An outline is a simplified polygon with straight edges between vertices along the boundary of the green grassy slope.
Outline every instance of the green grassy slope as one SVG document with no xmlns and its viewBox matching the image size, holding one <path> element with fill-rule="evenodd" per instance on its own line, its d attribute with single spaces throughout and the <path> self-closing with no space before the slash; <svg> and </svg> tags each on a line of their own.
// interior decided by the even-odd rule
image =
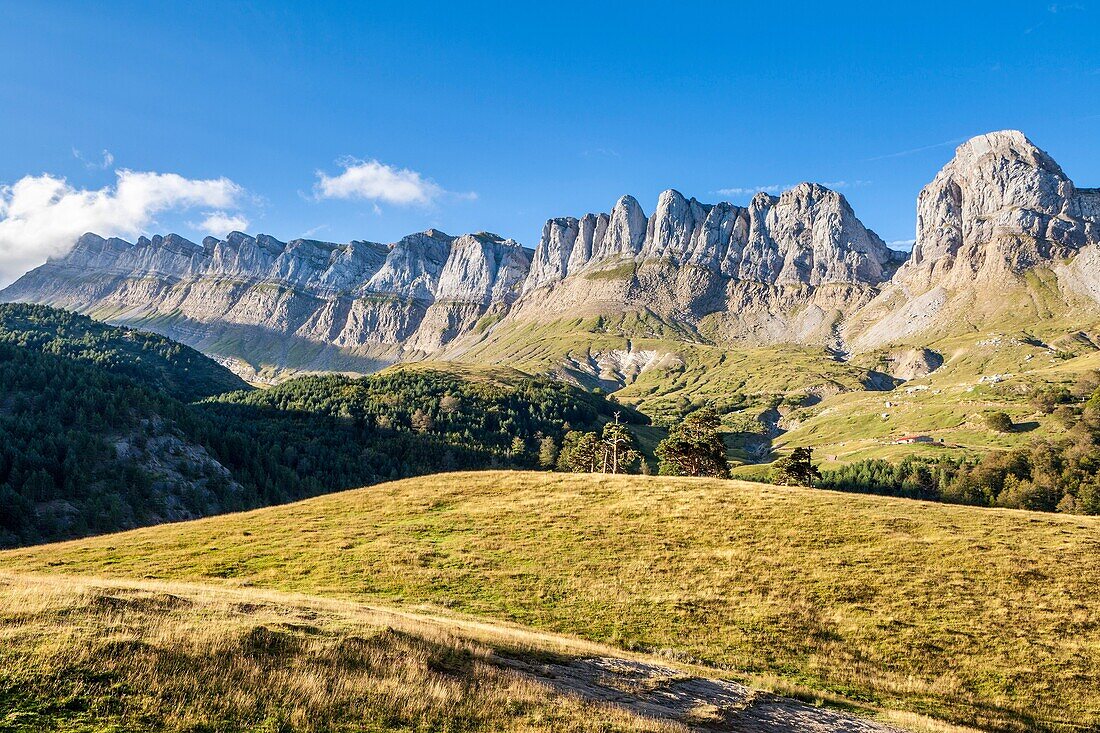
<svg viewBox="0 0 1100 733">
<path fill-rule="evenodd" d="M 793 345 L 769 347 L 728 347 L 705 343 L 697 336 L 666 323 L 653 314 L 629 313 L 616 316 L 566 319 L 550 323 L 509 323 L 508 329 L 462 351 L 454 357 L 470 364 L 506 365 L 533 374 L 547 374 L 589 387 L 612 391 L 622 403 L 631 405 L 660 422 L 672 422 L 694 407 L 709 403 L 721 410 L 747 409 L 755 414 L 779 396 L 813 393 L 829 395 L 839 391 L 862 390 L 880 382 L 866 367 L 838 361 L 823 349 Z"/>
<path fill-rule="evenodd" d="M 0 568 L 16 571 L 204 581 L 400 604 L 428 604 L 607 642 L 626 649 L 648 650 L 781 680 L 891 709 L 913 711 L 990 730 L 1080 730 L 1100 723 L 1100 605 L 1094 580 L 1100 570 L 1100 519 L 940 505 L 897 499 L 709 480 L 490 472 L 429 476 L 263 510 L 0 554 Z"/>
<path fill-rule="evenodd" d="M 927 376 L 914 379 L 887 393 L 852 392 L 836 395 L 808 408 L 788 411 L 784 424 L 791 429 L 775 443 L 779 449 L 805 445 L 815 447 L 827 466 L 871 458 L 893 459 L 906 455 L 978 455 L 990 450 L 1018 447 L 1038 438 L 1060 438 L 1066 428 L 1056 415 L 1040 412 L 1030 398 L 1035 389 L 1057 387 L 1072 388 L 1079 379 L 1100 369 L 1100 354 L 1090 342 L 1074 339 L 1075 331 L 1049 333 L 1047 341 L 1024 332 L 992 332 L 943 339 L 930 345 L 945 356 L 945 364 Z M 983 418 L 992 411 L 1005 411 L 1017 426 L 1010 434 L 990 430 Z M 926 434 L 943 443 L 939 446 L 894 446 L 893 440 L 907 434 Z"/>
</svg>

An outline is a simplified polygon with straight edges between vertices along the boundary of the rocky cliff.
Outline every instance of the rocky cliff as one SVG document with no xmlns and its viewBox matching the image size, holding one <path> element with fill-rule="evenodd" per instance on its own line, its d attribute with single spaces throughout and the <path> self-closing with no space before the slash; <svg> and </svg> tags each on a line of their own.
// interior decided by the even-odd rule
<svg viewBox="0 0 1100 733">
<path fill-rule="evenodd" d="M 958 147 L 954 157 L 920 193 L 917 202 L 917 230 L 912 255 L 877 297 L 847 321 L 847 334 L 856 350 L 927 334 L 944 333 L 963 323 L 973 330 L 988 321 L 1016 317 L 1024 326 L 1066 315 L 1087 324 L 1095 317 L 1100 294 L 1100 190 L 1077 188 L 1053 159 L 1019 132 L 1008 130 L 979 135 Z M 1028 273 L 1042 275 L 1029 283 Z"/>
<path fill-rule="evenodd" d="M 519 338 L 525 325 L 613 315 L 635 324 L 633 331 L 619 325 L 621 337 L 672 337 L 705 343 L 755 345 L 793 343 L 832 347 L 840 356 L 945 327 L 1001 307 L 987 295 L 1037 267 L 1053 272 L 1064 297 L 1096 306 L 1100 293 L 1100 191 L 1075 187 L 1056 162 L 1016 131 L 985 134 L 966 142 L 919 196 L 916 241 L 911 258 L 893 250 L 861 223 L 842 194 L 805 182 L 776 197 L 760 193 L 746 206 L 703 203 L 673 190 L 662 192 L 649 216 L 635 198 L 625 195 L 606 213 L 549 219 L 534 251 L 486 232 L 453 237 L 431 229 L 388 244 L 359 241 L 343 244 L 236 234 L 196 244 L 176 235 L 127 242 L 85 234 L 69 254 L 37 268 L 0 293 L 0 300 L 46 303 L 156 330 L 228 360 L 280 367 L 369 371 L 399 360 L 459 356 L 486 340 Z"/>
<path fill-rule="evenodd" d="M 609 214 L 588 214 L 581 218 L 560 218 L 547 221 L 523 289 L 525 293 L 601 266 L 663 261 L 678 266 L 692 266 L 707 269 L 727 279 L 768 284 L 819 285 L 826 283 L 878 284 L 888 277 L 900 259 L 877 235 L 862 225 L 843 196 L 818 184 L 804 183 L 776 197 L 759 193 L 746 208 L 727 203 L 705 204 L 669 189 L 659 196 L 653 215 L 647 218 L 633 196 L 622 197 Z"/>
<path fill-rule="evenodd" d="M 517 297 L 529 269 L 531 252 L 513 241 L 485 233 L 453 237 L 431 229 L 388 245 L 357 240 L 343 245 L 309 240 L 280 241 L 266 235 L 230 234 L 224 241 L 208 237 L 199 245 L 176 235 L 140 239 L 135 243 L 85 234 L 70 253 L 30 272 L 2 292 L 2 300 L 39 302 L 101 316 L 116 322 L 139 324 L 193 344 L 240 367 L 240 361 L 300 368 L 368 370 L 435 350 L 494 310 L 508 307 Z"/>
<path fill-rule="evenodd" d="M 662 193 L 648 218 L 634 197 L 622 197 L 608 213 L 552 219 L 545 226 L 522 291 L 524 295 L 508 314 L 511 321 L 544 321 L 578 315 L 636 312 L 651 315 L 694 339 L 753 345 L 793 342 L 837 346 L 837 321 L 872 299 L 906 256 L 892 250 L 860 222 L 843 196 L 818 184 L 802 183 L 777 197 L 760 193 L 745 207 L 728 203 L 706 204 L 670 189 Z M 652 332 L 646 327 L 628 335 L 639 336 Z"/>
<path fill-rule="evenodd" d="M 1100 243 L 1100 194 L 1094 189 L 1077 189 L 1057 163 L 1018 131 L 1001 131 L 978 136 L 959 146 L 954 157 L 920 193 L 917 205 L 918 221 L 913 256 L 898 279 L 921 288 L 937 284 L 965 286 L 976 278 L 986 279 L 1077 254 L 1082 248 Z"/>
</svg>

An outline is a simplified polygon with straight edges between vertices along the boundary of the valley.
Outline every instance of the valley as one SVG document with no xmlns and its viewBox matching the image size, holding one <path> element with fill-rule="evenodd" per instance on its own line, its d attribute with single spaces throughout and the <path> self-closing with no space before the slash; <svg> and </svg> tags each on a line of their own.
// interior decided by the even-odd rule
<svg viewBox="0 0 1100 733">
<path fill-rule="evenodd" d="M 315 372 L 374 373 L 392 364 L 423 362 L 511 368 L 611 394 L 666 427 L 706 404 L 720 408 L 729 430 L 749 436 L 730 457 L 751 464 L 795 446 L 817 446 L 829 465 L 909 453 L 898 438 L 927 434 L 957 457 L 1060 433 L 1052 418 L 1028 413 L 1020 395 L 1037 382 L 1072 380 L 1090 370 L 1100 316 L 1094 262 L 1100 249 L 1100 202 L 1095 189 L 1077 188 L 1053 159 L 1018 131 L 982 134 L 964 143 L 917 199 L 918 231 L 912 254 L 893 251 L 858 219 L 843 195 L 818 184 L 802 183 L 777 196 L 761 193 L 748 205 L 705 204 L 668 189 L 648 216 L 634 197 L 624 196 L 607 212 L 549 219 L 535 249 L 483 232 L 454 237 L 433 229 L 386 244 L 356 241 L 345 244 L 234 234 L 196 244 L 174 234 L 129 242 L 86 234 L 70 252 L 28 273 L 0 293 L 1 300 L 43 303 L 154 331 L 194 346 L 259 385 Z M 994 410 L 1008 413 L 1028 429 L 996 436 L 981 428 L 982 414 Z"/>
</svg>

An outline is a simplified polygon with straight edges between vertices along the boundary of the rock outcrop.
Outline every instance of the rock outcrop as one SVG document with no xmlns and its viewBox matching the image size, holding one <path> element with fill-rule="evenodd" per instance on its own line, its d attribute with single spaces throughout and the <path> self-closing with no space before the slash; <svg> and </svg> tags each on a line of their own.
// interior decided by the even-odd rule
<svg viewBox="0 0 1100 733">
<path fill-rule="evenodd" d="M 598 267 L 621 266 L 626 260 L 638 263 L 664 261 L 674 265 L 706 268 L 727 279 L 779 285 L 820 285 L 826 283 L 877 284 L 888 278 L 901 259 L 876 234 L 864 227 L 842 195 L 817 184 L 803 183 L 777 197 L 759 193 L 746 208 L 727 203 L 705 204 L 669 189 L 660 195 L 653 215 L 647 218 L 633 197 L 620 198 L 610 214 L 589 214 L 583 217 L 550 219 L 545 226 L 524 289 L 526 293 Z"/>
<path fill-rule="evenodd" d="M 1077 188 L 1058 164 L 1018 131 L 993 132 L 973 138 L 958 147 L 955 156 L 918 195 L 916 239 L 911 256 L 874 300 L 846 321 L 845 336 L 856 351 L 948 333 L 965 323 L 972 329 L 1009 311 L 1029 325 L 1062 312 L 1092 318 L 1100 300 L 1100 190 Z M 1034 292 L 1025 275 L 1038 267 L 1053 273 L 1056 295 Z"/>
<path fill-rule="evenodd" d="M 1001 131 L 978 136 L 958 147 L 955 156 L 919 194 L 916 241 L 910 261 L 899 273 L 899 280 L 925 289 L 937 285 L 966 286 L 978 279 L 1001 277 L 1006 271 L 1017 271 L 1074 255 L 1087 246 L 1100 244 L 1100 192 L 1094 189 L 1077 189 L 1055 161 L 1018 131 Z"/>
<path fill-rule="evenodd" d="M 1003 306 L 990 292 L 1022 282 L 1021 273 L 1040 266 L 1052 272 L 1067 302 L 1100 304 L 1100 190 L 1076 188 L 1055 161 L 1016 131 L 980 135 L 959 147 L 955 156 L 919 194 L 916 241 L 911 258 L 892 250 L 859 220 L 843 196 L 818 184 L 802 183 L 776 197 L 760 192 L 745 206 L 703 203 L 671 189 L 661 193 L 649 217 L 635 198 L 625 195 L 606 213 L 549 219 L 534 251 L 486 232 L 453 237 L 432 229 L 387 245 L 359 240 L 344 244 L 234 234 L 196 244 L 174 234 L 130 243 L 86 234 L 69 253 L 29 273 L 1 293 L 1 300 L 46 303 L 156 330 L 222 358 L 278 367 L 367 371 L 401 360 L 492 352 L 481 346 L 511 339 L 529 323 L 579 323 L 578 318 L 608 317 L 622 338 L 674 338 L 719 344 L 797 343 L 831 347 L 837 357 L 921 338 L 966 322 L 970 327 Z"/>
<path fill-rule="evenodd" d="M 750 345 L 791 342 L 839 346 L 837 322 L 872 299 L 904 259 L 861 223 L 843 196 L 818 184 L 802 183 L 777 197 L 760 193 L 746 207 L 728 203 L 706 204 L 670 189 L 660 194 L 653 214 L 647 217 L 633 197 L 620 198 L 610 213 L 551 219 L 544 227 L 521 298 L 509 315 L 509 321 L 547 321 L 568 316 L 632 312 L 650 313 L 697 338 Z M 645 336 L 647 330 L 626 335 Z"/>
</svg>

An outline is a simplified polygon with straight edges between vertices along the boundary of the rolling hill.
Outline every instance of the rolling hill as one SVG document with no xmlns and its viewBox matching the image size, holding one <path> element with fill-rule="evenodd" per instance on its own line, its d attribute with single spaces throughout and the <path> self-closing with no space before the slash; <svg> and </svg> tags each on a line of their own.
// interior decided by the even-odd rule
<svg viewBox="0 0 1100 733">
<path fill-rule="evenodd" d="M 1075 731 L 1100 726 L 1100 624 L 1094 579 L 1100 568 L 1100 519 L 942 505 L 907 500 L 703 479 L 485 472 L 424 477 L 312 499 L 301 503 L 0 554 L 0 570 L 13 573 L 204 583 L 241 590 L 273 590 L 519 623 L 543 631 L 570 634 L 625 650 L 654 653 L 758 684 L 851 704 L 905 721 L 924 716 L 993 731 Z"/>
</svg>

